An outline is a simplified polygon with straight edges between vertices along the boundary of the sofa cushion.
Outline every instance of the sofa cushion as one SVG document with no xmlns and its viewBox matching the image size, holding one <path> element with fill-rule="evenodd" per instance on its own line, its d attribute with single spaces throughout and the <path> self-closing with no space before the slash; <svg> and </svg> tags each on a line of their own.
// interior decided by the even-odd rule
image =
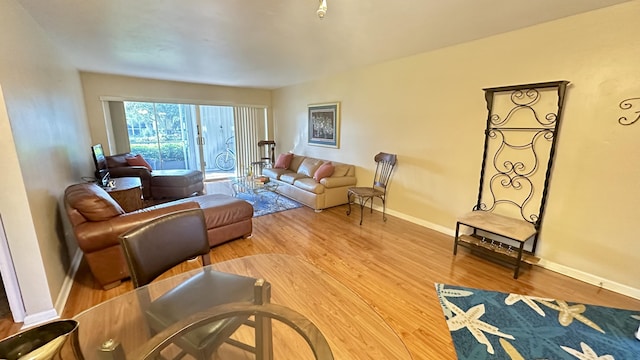
<svg viewBox="0 0 640 360">
<path fill-rule="evenodd" d="M 288 153 L 284 154 L 280 154 L 277 159 L 273 167 L 277 169 L 288 169 L 290 165 L 293 158 L 293 154 L 291 153 Z"/>
<path fill-rule="evenodd" d="M 334 172 L 334 166 L 331 162 L 327 162 L 327 163 L 322 164 L 315 172 L 313 176 L 314 179 L 319 182 L 322 179 L 331 176 Z"/>
<path fill-rule="evenodd" d="M 305 156 L 299 155 L 294 154 L 293 158 L 289 167 L 289 170 L 296 172 L 297 172 L 301 164 L 306 158 Z"/>
<path fill-rule="evenodd" d="M 317 169 L 322 165 L 323 161 L 318 159 L 310 158 L 305 158 L 301 164 L 297 171 L 298 173 L 306 176 L 311 178 L 314 174 Z"/>
<path fill-rule="evenodd" d="M 338 177 L 342 177 L 347 175 L 349 171 L 350 167 L 352 167 L 352 165 L 343 164 L 339 163 L 333 163 L 334 165 L 334 171 L 332 175 L 330 176 Z"/>
<path fill-rule="evenodd" d="M 262 175 L 266 176 L 272 179 L 280 179 L 281 175 L 286 173 L 290 173 L 293 171 L 286 169 L 266 168 L 262 170 Z"/>
<path fill-rule="evenodd" d="M 94 183 L 86 183 L 73 185 L 67 188 L 65 192 L 65 198 L 70 207 L 75 209 L 89 221 L 104 221 L 125 213 L 121 206 L 103 189 Z"/>
<path fill-rule="evenodd" d="M 306 178 L 307 178 L 307 176 L 299 173 L 291 172 L 286 172 L 288 173 L 284 173 L 280 176 L 279 180 L 289 184 L 294 184 L 294 183 L 297 179 Z"/>
<path fill-rule="evenodd" d="M 300 189 L 316 194 L 320 194 L 324 192 L 325 188 L 324 186 L 314 180 L 313 178 L 304 177 L 299 179 L 298 179 L 294 182 L 294 186 Z"/>
<path fill-rule="evenodd" d="M 125 159 L 128 165 L 133 166 L 144 166 L 152 172 L 152 168 L 150 164 L 139 154 L 135 155 L 137 156 L 126 157 Z"/>
</svg>

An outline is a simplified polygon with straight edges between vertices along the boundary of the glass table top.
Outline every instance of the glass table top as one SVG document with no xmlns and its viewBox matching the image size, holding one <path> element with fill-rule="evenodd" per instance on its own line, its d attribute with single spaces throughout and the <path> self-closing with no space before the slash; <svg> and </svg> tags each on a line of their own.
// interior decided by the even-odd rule
<svg viewBox="0 0 640 360">
<path fill-rule="evenodd" d="M 243 177 L 238 177 L 232 178 L 231 182 L 237 192 L 252 192 L 256 193 L 262 191 L 268 191 L 275 192 L 277 189 L 279 184 L 274 181 L 270 181 L 269 177 L 263 176 L 247 176 Z"/>
<path fill-rule="evenodd" d="M 411 359 L 407 349 L 399 337 L 375 311 L 354 292 L 332 277 L 304 260 L 289 255 L 266 254 L 250 256 L 213 264 L 207 267 L 214 270 L 264 279 L 271 284 L 271 303 L 284 306 L 301 314 L 314 324 L 326 338 L 335 359 Z M 104 359 L 105 354 L 100 348 L 111 338 L 110 346 L 117 346 L 125 355 L 130 355 L 149 341 L 150 337 L 139 301 L 141 291 L 148 290 L 152 300 L 204 270 L 199 269 L 154 282 L 147 286 L 109 300 L 85 311 L 74 317 L 79 323 L 79 334 L 80 346 L 86 359 Z M 314 359 L 313 354 L 304 339 L 282 322 L 272 320 L 273 351 L 274 359 Z M 230 359 L 253 359 L 252 355 L 223 344 L 213 358 Z M 234 335 L 241 339 L 249 336 L 250 331 L 243 332 L 242 328 Z"/>
</svg>

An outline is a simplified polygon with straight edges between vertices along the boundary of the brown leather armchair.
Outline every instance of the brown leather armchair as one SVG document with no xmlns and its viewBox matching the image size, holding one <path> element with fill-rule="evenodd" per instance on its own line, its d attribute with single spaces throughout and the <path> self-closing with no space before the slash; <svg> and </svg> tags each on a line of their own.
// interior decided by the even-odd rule
<svg viewBox="0 0 640 360">
<path fill-rule="evenodd" d="M 202 194 L 204 189 L 203 178 L 202 172 L 198 170 L 183 169 L 161 170 L 149 170 L 146 166 L 129 165 L 126 158 L 135 156 L 130 153 L 123 153 L 110 156 L 106 156 L 107 164 L 111 177 L 115 178 L 126 177 L 136 177 L 140 178 L 142 186 L 143 196 L 146 199 L 157 198 L 180 198 L 187 197 L 195 193 Z"/>
<path fill-rule="evenodd" d="M 94 183 L 84 183 L 69 186 L 65 191 L 64 199 L 66 212 L 72 226 L 79 247 L 83 252 L 92 273 L 99 284 L 105 289 L 119 285 L 122 279 L 130 277 L 123 251 L 119 241 L 119 235 L 136 226 L 163 215 L 177 211 L 196 208 L 200 208 L 204 211 L 210 247 L 233 239 L 251 236 L 253 208 L 248 202 L 220 194 L 205 195 L 173 201 L 127 213 L 121 207 L 104 189 Z"/>
<path fill-rule="evenodd" d="M 152 196 L 151 191 L 151 172 L 146 166 L 130 166 L 125 158 L 133 156 L 133 154 L 127 153 L 123 153 L 110 156 L 106 156 L 107 166 L 111 177 L 117 178 L 124 177 L 137 177 L 141 180 L 144 198 L 149 200 Z"/>
</svg>

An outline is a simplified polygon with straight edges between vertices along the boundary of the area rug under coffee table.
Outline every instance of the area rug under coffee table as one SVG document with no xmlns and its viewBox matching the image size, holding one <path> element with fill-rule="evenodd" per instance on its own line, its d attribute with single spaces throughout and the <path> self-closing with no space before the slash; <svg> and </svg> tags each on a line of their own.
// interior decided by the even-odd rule
<svg viewBox="0 0 640 360">
<path fill-rule="evenodd" d="M 303 206 L 303 205 L 293 200 L 269 191 L 265 191 L 256 194 L 251 192 L 237 192 L 235 196 L 238 198 L 245 200 L 252 204 L 254 208 L 254 217 L 257 217 L 277 212 L 298 208 Z"/>
<path fill-rule="evenodd" d="M 635 338 L 634 334 L 640 323 L 640 311 L 627 310 L 584 304 L 569 303 L 560 300 L 505 293 L 441 284 L 436 284 L 436 289 L 459 359 L 479 360 L 484 359 L 522 359 L 615 360 L 640 359 L 640 341 Z"/>
</svg>

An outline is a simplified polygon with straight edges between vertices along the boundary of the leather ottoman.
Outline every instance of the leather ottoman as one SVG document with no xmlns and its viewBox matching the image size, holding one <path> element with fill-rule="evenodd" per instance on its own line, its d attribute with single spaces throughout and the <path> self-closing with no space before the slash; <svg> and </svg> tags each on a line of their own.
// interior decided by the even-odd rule
<svg viewBox="0 0 640 360">
<path fill-rule="evenodd" d="M 192 202 L 196 202 L 204 212 L 210 246 L 212 247 L 223 243 L 233 239 L 249 237 L 252 233 L 253 206 L 245 200 L 222 194 L 212 194 L 208 195 L 191 197 L 170 202 L 174 204 Z"/>
<path fill-rule="evenodd" d="M 154 199 L 167 198 L 183 198 L 191 196 L 195 193 L 202 194 L 204 188 L 202 172 L 197 170 L 153 170 L 151 173 L 151 194 Z"/>
</svg>

